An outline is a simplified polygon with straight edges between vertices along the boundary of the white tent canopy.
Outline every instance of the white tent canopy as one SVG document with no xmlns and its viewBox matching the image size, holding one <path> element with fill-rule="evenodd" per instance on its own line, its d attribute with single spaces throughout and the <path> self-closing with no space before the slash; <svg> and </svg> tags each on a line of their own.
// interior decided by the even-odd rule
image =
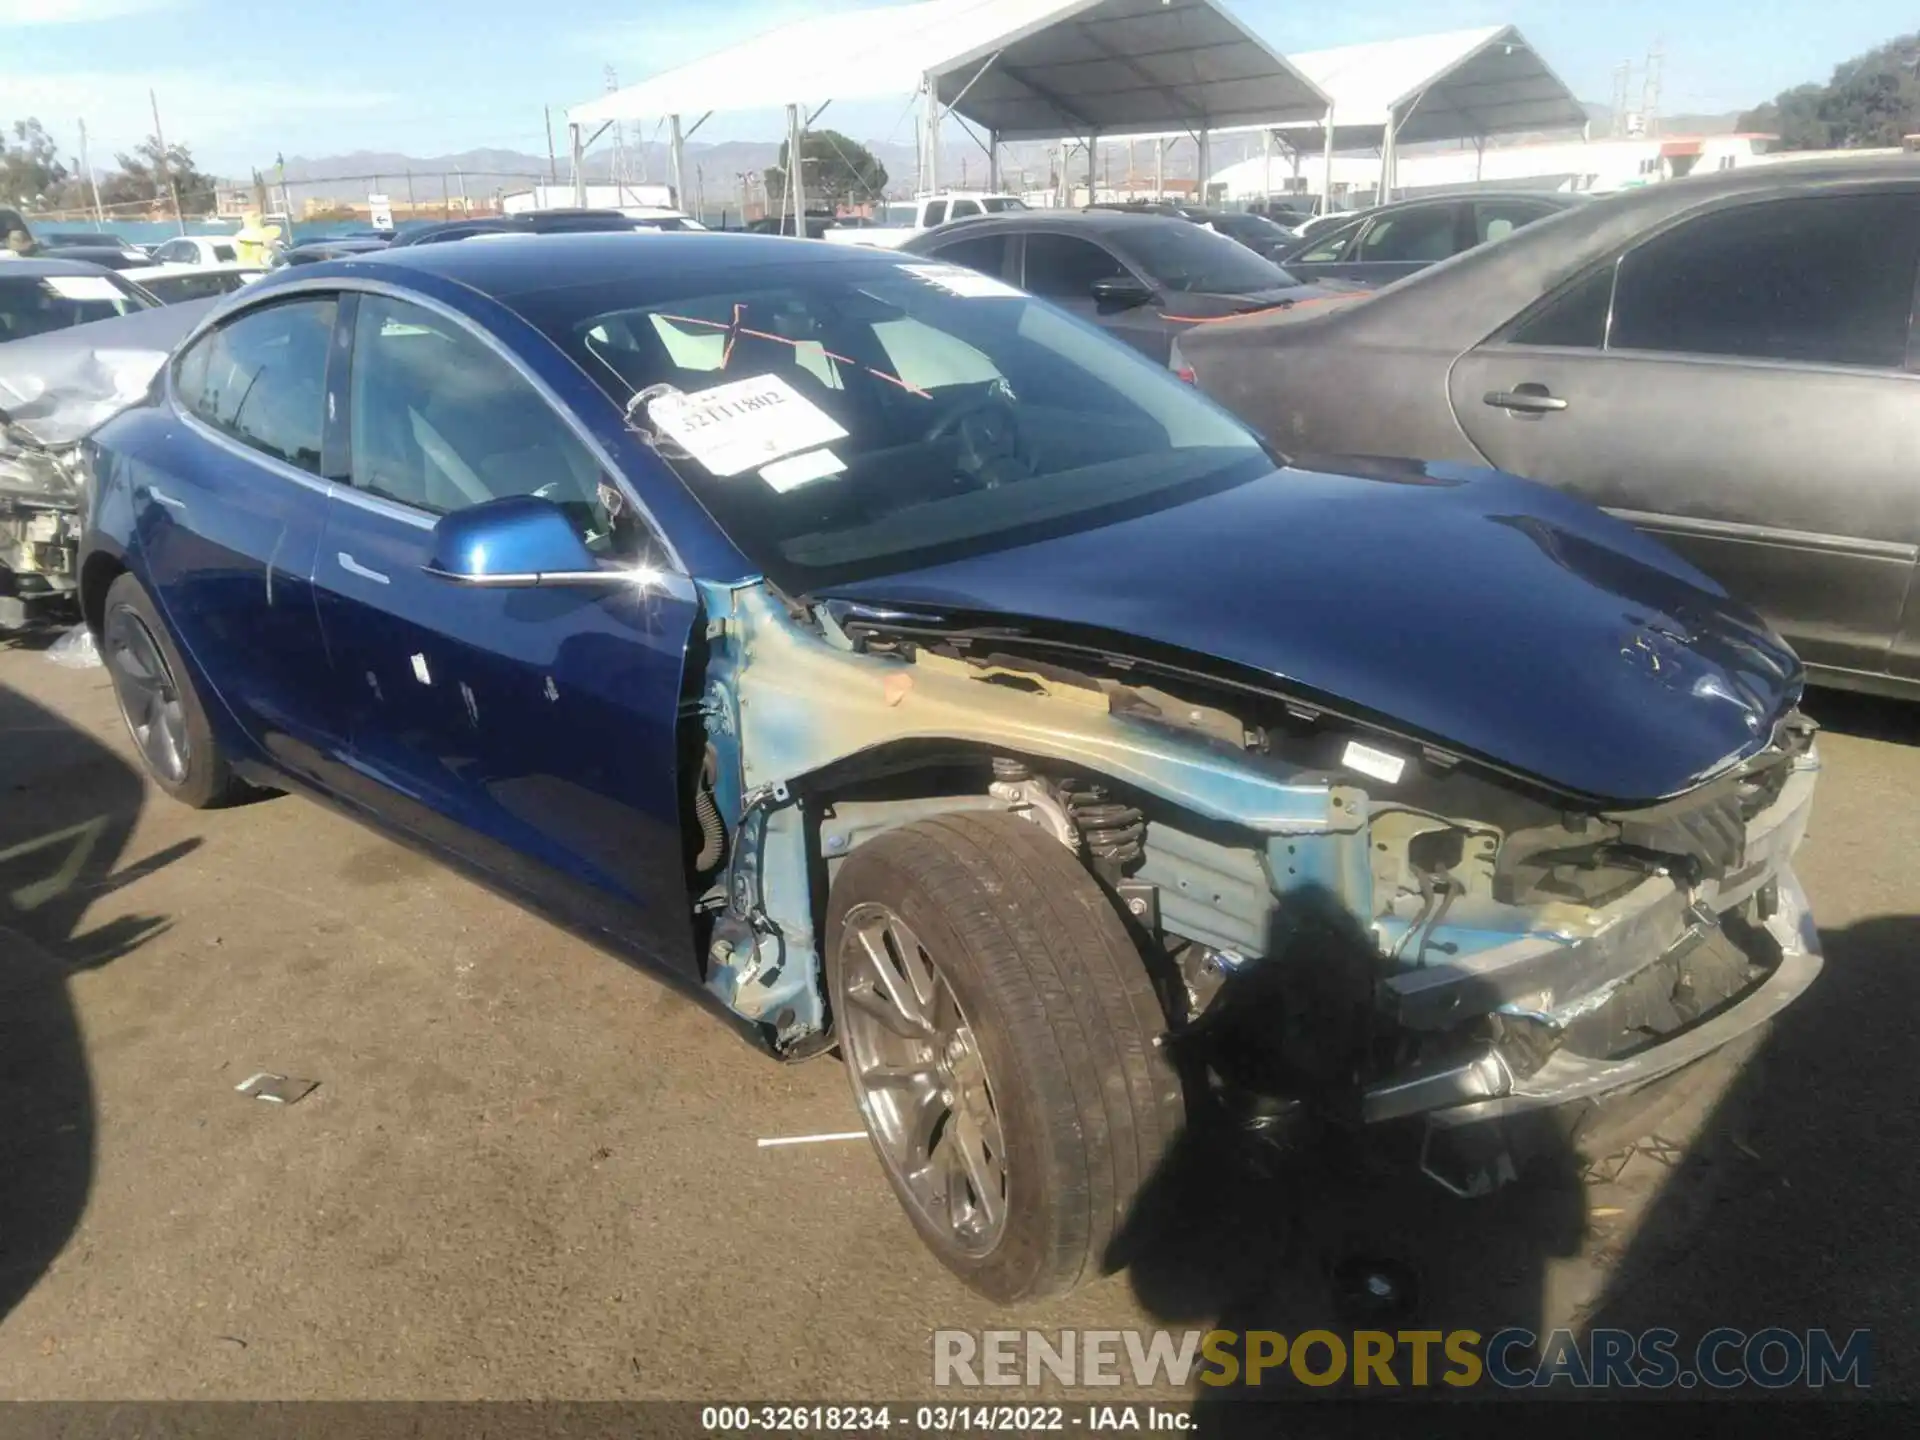
<svg viewBox="0 0 1920 1440">
<path fill-rule="evenodd" d="M 1482 139 L 1500 134 L 1583 127 L 1589 116 L 1569 89 L 1513 26 L 1494 26 L 1295 54 L 1292 63 L 1331 96 L 1336 147 L 1377 144 L 1389 127 L 1398 143 L 1468 138 Z"/>
<path fill-rule="evenodd" d="M 937 163 L 939 117 L 948 110 L 984 128 L 994 142 L 1064 136 L 1129 136 L 1178 129 L 1201 136 L 1222 126 L 1319 121 L 1328 109 L 1328 96 L 1239 22 L 1216 0 L 923 0 L 919 3 L 824 15 L 796 23 L 570 109 L 574 133 L 617 120 L 671 119 L 679 137 L 679 116 L 786 105 L 792 134 L 798 132 L 794 114 L 836 99 L 867 99 L 919 91 L 928 106 L 921 139 L 921 183 L 930 189 Z"/>
</svg>

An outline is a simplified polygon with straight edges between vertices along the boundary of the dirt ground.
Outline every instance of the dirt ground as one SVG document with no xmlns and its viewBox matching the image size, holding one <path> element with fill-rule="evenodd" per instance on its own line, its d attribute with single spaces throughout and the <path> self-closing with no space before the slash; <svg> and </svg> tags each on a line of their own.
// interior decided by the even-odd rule
<svg viewBox="0 0 1920 1440">
<path fill-rule="evenodd" d="M 760 1148 L 757 1140 L 856 1129 L 845 1079 L 831 1057 L 788 1068 L 761 1059 L 693 1003 L 449 872 L 296 797 L 203 815 L 168 802 L 139 777 L 103 672 L 62 669 L 32 648 L 0 648 L 0 1397 L 897 1398 L 929 1395 L 934 1328 L 1302 1327 L 1335 1322 L 1330 1264 L 1352 1252 L 1398 1257 L 1416 1279 L 1412 1316 L 1489 1331 L 1504 1323 L 1873 1328 L 1875 1393 L 1911 1396 L 1919 1247 L 1913 1021 L 1920 989 L 1920 709 L 1817 695 L 1828 772 L 1800 869 L 1823 926 L 1829 968 L 1726 1091 L 1705 1090 L 1612 1180 L 1577 1169 L 1480 1204 L 1302 1156 L 1274 1180 L 1212 1176 L 1175 1195 L 1181 1222 L 1109 1281 L 1013 1317 L 963 1290 L 919 1248 L 863 1141 Z M 246 1099 L 234 1087 L 263 1070 L 319 1082 L 292 1107 Z"/>
</svg>

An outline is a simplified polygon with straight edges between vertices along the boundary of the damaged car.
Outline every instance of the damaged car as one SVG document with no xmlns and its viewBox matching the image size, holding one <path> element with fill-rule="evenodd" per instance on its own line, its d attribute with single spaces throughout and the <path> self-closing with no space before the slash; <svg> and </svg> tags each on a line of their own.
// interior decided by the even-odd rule
<svg viewBox="0 0 1920 1440">
<path fill-rule="evenodd" d="M 0 633 L 46 623 L 71 624 L 77 620 L 77 558 L 88 503 L 79 442 L 102 421 L 142 396 L 180 338 L 197 322 L 206 304 L 159 312 L 154 301 L 112 274 L 68 262 L 16 260 L 0 271 L 0 363 Z"/>
<path fill-rule="evenodd" d="M 150 392 L 81 447 L 95 495 L 79 586 L 134 742 L 155 784 L 191 806 L 216 806 L 259 788 L 300 790 L 452 863 L 701 996 L 763 1052 L 794 1063 L 837 1050 L 884 1174 L 926 1246 L 965 1283 L 1002 1302 L 1061 1292 L 1106 1270 L 1143 1190 L 1202 1114 L 1256 1127 L 1288 1113 L 1418 1135 L 1428 1172 L 1463 1193 L 1503 1178 L 1457 1138 L 1628 1103 L 1761 1027 L 1814 981 L 1822 958 L 1793 865 L 1820 765 L 1794 657 L 1760 620 L 1662 547 L 1574 499 L 1471 467 L 1287 458 L 1168 371 L 1044 302 L 960 268 L 879 251 L 687 234 L 405 248 L 269 276 L 200 323 Z"/>
</svg>

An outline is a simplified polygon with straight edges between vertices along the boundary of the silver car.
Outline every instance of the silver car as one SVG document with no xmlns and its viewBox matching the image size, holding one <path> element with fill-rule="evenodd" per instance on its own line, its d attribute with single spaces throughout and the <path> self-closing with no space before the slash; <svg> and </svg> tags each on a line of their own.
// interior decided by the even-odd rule
<svg viewBox="0 0 1920 1440">
<path fill-rule="evenodd" d="M 1920 695 L 1920 595 L 1912 584 L 1920 546 L 1920 506 L 1913 503 L 1920 452 L 1920 376 L 1910 338 L 1920 260 L 1920 160 L 1779 163 L 1674 181 L 1579 206 L 1365 297 L 1342 297 L 1183 335 L 1175 364 L 1291 454 L 1347 453 L 1493 465 L 1580 495 L 1658 536 L 1772 621 L 1823 684 Z"/>
</svg>

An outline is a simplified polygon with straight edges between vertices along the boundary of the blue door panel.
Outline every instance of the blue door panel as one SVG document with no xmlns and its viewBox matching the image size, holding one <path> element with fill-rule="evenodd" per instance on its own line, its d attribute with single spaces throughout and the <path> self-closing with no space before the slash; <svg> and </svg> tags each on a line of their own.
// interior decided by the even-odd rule
<svg viewBox="0 0 1920 1440">
<path fill-rule="evenodd" d="M 148 431 L 148 441 L 128 463 L 135 519 L 134 539 L 149 586 L 174 636 L 242 735 L 276 763 L 313 776 L 345 747 L 346 731 L 315 609 L 311 574 L 330 499 L 323 484 L 294 479 L 271 462 L 218 442 L 183 421 Z"/>
<path fill-rule="evenodd" d="M 694 961 L 675 761 L 681 670 L 695 607 L 689 602 L 644 592 L 553 589 L 497 590 L 459 586 L 426 575 L 432 532 L 415 515 L 341 496 L 331 511 L 315 571 L 317 605 L 348 713 L 355 799 L 518 888 L 551 897 L 671 969 L 692 972 Z"/>
</svg>

